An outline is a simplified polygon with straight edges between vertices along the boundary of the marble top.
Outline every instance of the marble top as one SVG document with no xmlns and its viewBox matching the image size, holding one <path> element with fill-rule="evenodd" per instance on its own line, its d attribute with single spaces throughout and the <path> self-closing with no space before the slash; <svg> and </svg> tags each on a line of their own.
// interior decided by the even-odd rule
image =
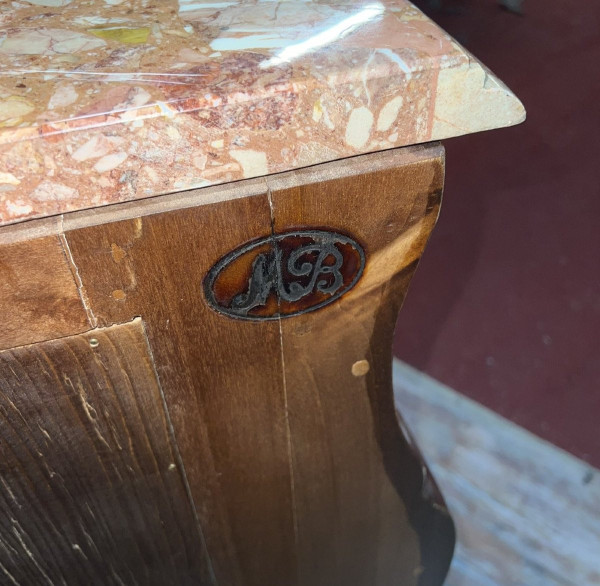
<svg viewBox="0 0 600 586">
<path fill-rule="evenodd" d="M 522 104 L 493 74 L 406 0 L 362 1 L 159 0 L 7 0 L 0 3 L 0 224 L 279 172 L 349 156 L 440 139 L 520 123 L 526 116 Z"/>
</svg>

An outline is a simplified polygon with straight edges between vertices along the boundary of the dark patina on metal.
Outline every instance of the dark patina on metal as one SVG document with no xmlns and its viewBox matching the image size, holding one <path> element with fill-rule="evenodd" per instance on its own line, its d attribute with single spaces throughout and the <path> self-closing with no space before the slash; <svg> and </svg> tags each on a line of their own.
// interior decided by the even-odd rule
<svg viewBox="0 0 600 586">
<path fill-rule="evenodd" d="M 335 232 L 319 230 L 298 230 L 273 235 L 248 243 L 226 255 L 215 264 L 204 279 L 204 293 L 209 304 L 217 311 L 234 318 L 252 320 L 269 320 L 297 315 L 318 309 L 333 302 L 353 287 L 361 277 L 365 264 L 365 255 L 361 246 L 352 238 Z"/>
</svg>

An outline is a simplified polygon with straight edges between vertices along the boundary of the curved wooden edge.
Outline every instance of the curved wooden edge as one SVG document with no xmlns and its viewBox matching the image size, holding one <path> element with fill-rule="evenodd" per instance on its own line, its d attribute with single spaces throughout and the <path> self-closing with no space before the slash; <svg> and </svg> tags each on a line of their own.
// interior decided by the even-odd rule
<svg viewBox="0 0 600 586">
<path fill-rule="evenodd" d="M 70 288 L 79 298 L 80 327 L 88 329 L 90 321 L 102 327 L 143 317 L 152 354 L 218 584 L 313 586 L 412 584 L 438 586 L 452 553 L 453 527 L 410 441 L 402 435 L 394 414 L 391 384 L 391 336 L 397 312 L 438 213 L 443 181 L 443 150 L 437 145 L 374 154 L 226 187 L 232 198 L 207 200 L 205 189 L 187 195 L 184 205 L 176 198 L 130 204 L 64 218 L 59 227 Z M 350 234 L 366 251 L 366 268 L 358 284 L 340 299 L 316 312 L 273 322 L 242 322 L 214 312 L 203 297 L 202 282 L 216 261 L 245 242 L 305 225 Z M 1 248 L 23 242 L 17 229 Z M 23 321 L 23 332 L 29 332 L 30 322 Z M 56 336 L 51 326 L 43 335 Z"/>
</svg>

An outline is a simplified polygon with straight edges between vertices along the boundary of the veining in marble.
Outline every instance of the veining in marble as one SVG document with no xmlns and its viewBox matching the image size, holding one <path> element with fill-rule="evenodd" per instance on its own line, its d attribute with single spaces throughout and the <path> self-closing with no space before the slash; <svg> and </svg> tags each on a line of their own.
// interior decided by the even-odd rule
<svg viewBox="0 0 600 586">
<path fill-rule="evenodd" d="M 498 79 L 406 0 L 387 0 L 382 2 L 290 0 L 286 1 L 110 0 L 24 0 L 0 3 L 0 224 L 288 170 L 353 155 L 429 141 L 518 123 L 524 119 L 524 107 Z"/>
</svg>

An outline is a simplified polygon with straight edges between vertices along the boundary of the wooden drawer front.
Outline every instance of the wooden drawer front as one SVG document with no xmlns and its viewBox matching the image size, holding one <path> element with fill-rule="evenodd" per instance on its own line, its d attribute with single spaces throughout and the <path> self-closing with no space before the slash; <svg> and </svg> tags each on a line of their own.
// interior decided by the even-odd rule
<svg viewBox="0 0 600 586">
<path fill-rule="evenodd" d="M 55 584 L 174 584 L 211 583 L 192 506 L 191 507 L 140 318 L 129 323 L 0 352 L 0 576 L 0 584 L 44 585 Z"/>
</svg>

